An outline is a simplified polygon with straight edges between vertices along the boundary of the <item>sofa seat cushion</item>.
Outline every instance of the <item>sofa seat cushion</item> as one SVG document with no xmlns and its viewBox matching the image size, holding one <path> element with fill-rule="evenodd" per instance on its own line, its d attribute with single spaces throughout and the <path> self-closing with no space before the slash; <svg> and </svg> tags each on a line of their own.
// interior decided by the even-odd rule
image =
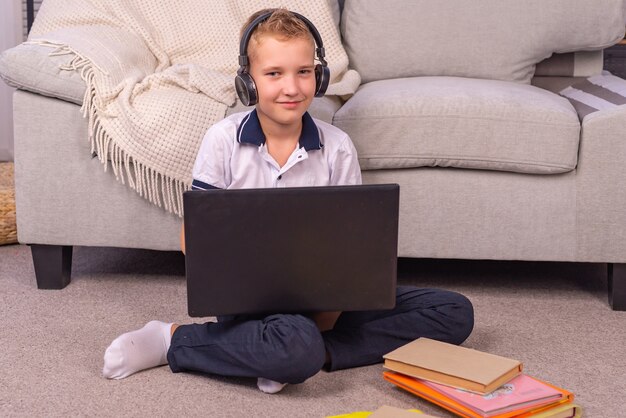
<svg viewBox="0 0 626 418">
<path fill-rule="evenodd" d="M 357 149 L 362 170 L 405 168 L 431 166 L 483 169 L 540 174 L 567 173 L 576 167 L 578 151 L 580 124 L 575 110 L 567 100 L 551 92 L 530 85 L 501 81 L 446 77 L 418 77 L 376 81 L 362 85 L 335 115 L 333 123 L 350 135 Z"/>
</svg>

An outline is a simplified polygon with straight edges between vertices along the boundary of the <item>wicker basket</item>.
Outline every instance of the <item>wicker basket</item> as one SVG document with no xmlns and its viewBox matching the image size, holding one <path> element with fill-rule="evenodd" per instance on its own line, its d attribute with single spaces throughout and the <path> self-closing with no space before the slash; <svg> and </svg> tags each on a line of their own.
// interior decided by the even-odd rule
<svg viewBox="0 0 626 418">
<path fill-rule="evenodd" d="M 14 164 L 10 162 L 4 162 L 0 164 L 0 245 L 16 243 L 17 241 L 16 220 L 15 203 L 14 180 Z"/>
</svg>

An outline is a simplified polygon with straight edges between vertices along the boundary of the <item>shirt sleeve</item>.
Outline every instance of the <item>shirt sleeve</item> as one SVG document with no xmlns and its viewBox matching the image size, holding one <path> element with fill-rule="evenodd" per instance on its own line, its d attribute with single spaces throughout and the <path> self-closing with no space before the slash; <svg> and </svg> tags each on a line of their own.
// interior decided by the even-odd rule
<svg viewBox="0 0 626 418">
<path fill-rule="evenodd" d="M 359 165 L 357 152 L 349 136 L 346 134 L 345 138 L 338 149 L 336 154 L 331 163 L 331 170 L 330 185 L 360 185 L 362 182 L 360 165 Z"/>
<path fill-rule="evenodd" d="M 229 163 L 232 145 L 232 139 L 224 129 L 218 125 L 213 125 L 207 132 L 204 137 L 200 146 L 194 165 L 192 173 L 192 190 L 226 189 L 231 182 Z"/>
</svg>

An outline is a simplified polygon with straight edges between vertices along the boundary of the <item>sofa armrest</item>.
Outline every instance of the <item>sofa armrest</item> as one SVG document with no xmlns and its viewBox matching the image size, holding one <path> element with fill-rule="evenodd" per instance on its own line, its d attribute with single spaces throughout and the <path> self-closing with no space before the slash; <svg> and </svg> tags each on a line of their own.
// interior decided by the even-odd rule
<svg viewBox="0 0 626 418">
<path fill-rule="evenodd" d="M 575 258 L 580 261 L 625 263 L 626 257 L 626 234 L 623 227 L 626 223 L 626 186 L 626 81 L 606 73 L 590 77 L 534 77 L 533 85 L 558 93 L 569 99 L 581 119 L 581 134 L 575 179 L 577 248 Z M 570 94 L 567 90 L 575 89 L 584 94 L 582 97 Z"/>
<path fill-rule="evenodd" d="M 624 262 L 626 251 L 626 232 L 623 227 L 626 223 L 626 144 L 626 104 L 609 109 L 597 111 L 586 116 L 582 122 L 580 147 L 576 179 L 577 199 L 578 252 L 590 261 L 617 262 Z"/>
</svg>

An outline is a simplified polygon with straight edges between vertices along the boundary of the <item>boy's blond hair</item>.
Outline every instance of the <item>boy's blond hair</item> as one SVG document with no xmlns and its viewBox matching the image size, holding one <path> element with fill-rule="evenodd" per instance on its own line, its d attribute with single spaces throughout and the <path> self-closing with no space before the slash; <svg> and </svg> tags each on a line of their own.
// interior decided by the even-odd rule
<svg viewBox="0 0 626 418">
<path fill-rule="evenodd" d="M 256 46 L 260 44 L 261 40 L 264 36 L 271 35 L 281 40 L 300 39 L 310 40 L 315 51 L 315 41 L 307 24 L 286 8 L 277 8 L 275 9 L 266 9 L 260 10 L 251 15 L 241 29 L 240 38 L 242 37 L 246 29 L 255 19 L 264 14 L 268 13 L 272 13 L 266 20 L 257 25 L 251 34 L 247 52 L 249 59 L 253 59 Z"/>
</svg>

